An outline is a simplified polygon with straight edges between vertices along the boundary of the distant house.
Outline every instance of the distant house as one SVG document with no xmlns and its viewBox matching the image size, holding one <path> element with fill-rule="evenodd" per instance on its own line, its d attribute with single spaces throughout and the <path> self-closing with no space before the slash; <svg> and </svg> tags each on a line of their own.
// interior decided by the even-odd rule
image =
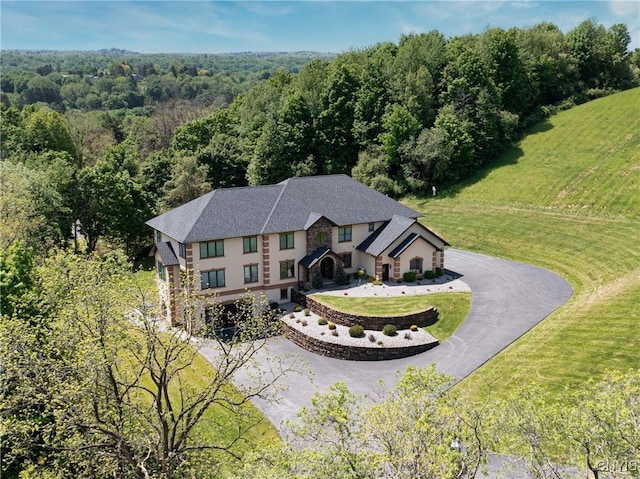
<svg viewBox="0 0 640 479">
<path fill-rule="evenodd" d="M 381 280 L 399 280 L 407 270 L 418 273 L 444 267 L 444 248 L 449 244 L 417 221 L 419 213 L 345 175 L 322 176 L 290 178 L 276 185 L 219 189 L 154 218 L 146 223 L 155 230 L 156 279 L 166 308 L 167 319 L 172 323 L 180 323 L 179 291 L 181 271 L 196 275 L 201 294 L 216 294 L 218 300 L 229 303 L 249 291 L 265 294 L 272 302 L 287 302 L 290 298 L 290 289 L 299 284 L 311 282 L 314 275 L 319 274 L 326 280 L 334 280 L 340 268 L 352 275 L 362 268 L 368 276 Z"/>
</svg>

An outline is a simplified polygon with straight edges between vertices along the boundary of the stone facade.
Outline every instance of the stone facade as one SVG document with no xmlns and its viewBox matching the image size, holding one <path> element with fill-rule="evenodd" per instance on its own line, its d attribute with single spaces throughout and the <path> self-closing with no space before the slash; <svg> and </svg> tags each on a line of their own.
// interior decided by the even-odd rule
<svg viewBox="0 0 640 479">
<path fill-rule="evenodd" d="M 306 232 L 306 254 L 308 255 L 314 252 L 318 247 L 326 247 L 331 248 L 332 242 L 332 223 L 324 217 L 322 217 L 312 225 Z"/>
<path fill-rule="evenodd" d="M 321 341 L 315 338 L 306 335 L 283 322 L 284 336 L 299 346 L 309 351 L 328 357 L 346 360 L 373 361 L 398 359 L 422 353 L 438 345 L 437 341 L 429 343 L 411 346 L 399 347 L 386 347 L 374 344 L 370 347 L 355 346 L 351 346 Z"/>
<path fill-rule="evenodd" d="M 361 325 L 364 329 L 381 331 L 386 324 L 393 324 L 398 329 L 409 329 L 413 324 L 419 327 L 423 327 L 436 323 L 438 316 L 437 308 L 431 307 L 417 313 L 395 316 L 373 316 L 359 315 L 337 311 L 330 307 L 319 302 L 312 297 L 306 296 L 306 307 L 315 314 L 319 316 L 324 317 L 329 321 L 349 327 L 353 325 Z"/>
</svg>

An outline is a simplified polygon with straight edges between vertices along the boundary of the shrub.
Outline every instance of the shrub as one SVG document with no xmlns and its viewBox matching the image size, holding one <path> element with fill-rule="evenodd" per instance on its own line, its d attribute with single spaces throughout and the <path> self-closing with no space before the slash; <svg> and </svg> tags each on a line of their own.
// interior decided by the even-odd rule
<svg viewBox="0 0 640 479">
<path fill-rule="evenodd" d="M 406 339 L 411 339 L 412 337 L 410 332 L 405 332 L 404 337 Z"/>
<path fill-rule="evenodd" d="M 301 321 L 302 320 L 298 318 L 297 320 L 296 318 L 296 323 L 300 323 Z"/>
<path fill-rule="evenodd" d="M 383 346 L 384 345 L 383 341 L 379 341 L 376 343 L 380 346 Z"/>
<path fill-rule="evenodd" d="M 349 328 L 349 334 L 351 337 L 358 338 L 362 337 L 364 334 L 364 330 L 363 326 L 359 325 L 354 325 Z"/>
<path fill-rule="evenodd" d="M 293 310 L 294 312 L 298 312 L 302 311 L 302 307 L 298 305 L 296 306 L 295 306 Z"/>
<path fill-rule="evenodd" d="M 301 326 L 307 326 L 308 324 L 309 323 L 305 320 L 303 320 L 301 324 L 303 325 Z"/>
<path fill-rule="evenodd" d="M 439 277 L 443 275 L 443 269 L 439 267 L 436 267 L 435 272 L 436 276 Z"/>
<path fill-rule="evenodd" d="M 397 327 L 391 324 L 388 324 L 384 326 L 382 331 L 384 335 L 389 336 L 396 336 L 397 334 Z"/>
<path fill-rule="evenodd" d="M 425 271 L 424 276 L 427 279 L 433 279 L 436 277 L 436 273 L 433 271 Z"/>
<path fill-rule="evenodd" d="M 338 335 L 339 337 L 339 334 L 337 330 L 332 330 L 332 335 L 337 337 Z"/>
<path fill-rule="evenodd" d="M 376 339 L 374 334 L 369 334 L 368 338 L 370 342 L 375 342 Z"/>
<path fill-rule="evenodd" d="M 332 322 L 329 322 L 328 324 L 328 328 L 331 330 L 335 330 L 336 328 L 336 324 Z"/>
<path fill-rule="evenodd" d="M 295 314 L 293 313 L 292 313 L 288 316 L 292 319 L 295 318 Z"/>
<path fill-rule="evenodd" d="M 349 278 L 348 276 L 341 265 L 338 265 L 336 269 L 335 280 L 338 285 L 346 285 L 350 283 Z"/>
<path fill-rule="evenodd" d="M 372 282 L 373 285 L 378 286 L 382 285 L 383 283 L 383 282 L 379 280 L 376 280 Z"/>
<path fill-rule="evenodd" d="M 318 325 L 322 325 L 320 326 L 326 325 L 328 324 L 328 320 L 326 318 L 322 317 L 321 316 L 318 320 Z"/>
<path fill-rule="evenodd" d="M 321 271 L 317 268 L 312 279 L 312 284 L 313 288 L 318 289 L 322 288 L 323 284 L 323 280 Z"/>
<path fill-rule="evenodd" d="M 418 330 L 418 326 L 416 325 L 411 325 L 410 328 L 410 330 L 415 332 L 416 331 Z"/>
<path fill-rule="evenodd" d="M 403 280 L 406 282 L 411 282 L 415 281 L 416 277 L 416 273 L 412 271 L 408 271 L 403 274 Z"/>
<path fill-rule="evenodd" d="M 307 309 L 304 309 L 304 315 L 306 316 L 310 316 L 310 311 L 307 307 Z"/>
</svg>

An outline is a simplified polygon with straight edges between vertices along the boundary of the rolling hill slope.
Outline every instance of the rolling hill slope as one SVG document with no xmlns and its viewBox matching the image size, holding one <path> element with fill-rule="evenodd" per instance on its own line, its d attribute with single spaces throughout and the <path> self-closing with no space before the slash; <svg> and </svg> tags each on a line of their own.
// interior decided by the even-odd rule
<svg viewBox="0 0 640 479">
<path fill-rule="evenodd" d="M 490 389 L 499 396 L 525 381 L 532 381 L 554 393 L 573 387 L 590 377 L 599 377 L 605 369 L 640 368 L 640 337 L 637 333 L 640 321 L 640 87 L 588 103 L 556 115 L 534 128 L 521 142 L 466 184 L 435 199 L 408 198 L 407 204 L 425 213 L 424 222 L 441 234 L 455 247 L 539 265 L 558 272 L 571 283 L 575 293 L 569 302 L 526 335 L 463 382 L 459 387 L 480 397 Z"/>
</svg>

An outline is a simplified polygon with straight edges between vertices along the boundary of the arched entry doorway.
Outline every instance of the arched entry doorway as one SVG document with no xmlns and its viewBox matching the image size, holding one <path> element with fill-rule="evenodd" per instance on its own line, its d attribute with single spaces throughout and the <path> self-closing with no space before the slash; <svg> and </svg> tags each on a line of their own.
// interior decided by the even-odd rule
<svg viewBox="0 0 640 479">
<path fill-rule="evenodd" d="M 330 257 L 326 257 L 321 261 L 320 268 L 321 274 L 323 278 L 333 280 L 334 274 L 334 267 L 335 269 L 334 259 Z"/>
</svg>

